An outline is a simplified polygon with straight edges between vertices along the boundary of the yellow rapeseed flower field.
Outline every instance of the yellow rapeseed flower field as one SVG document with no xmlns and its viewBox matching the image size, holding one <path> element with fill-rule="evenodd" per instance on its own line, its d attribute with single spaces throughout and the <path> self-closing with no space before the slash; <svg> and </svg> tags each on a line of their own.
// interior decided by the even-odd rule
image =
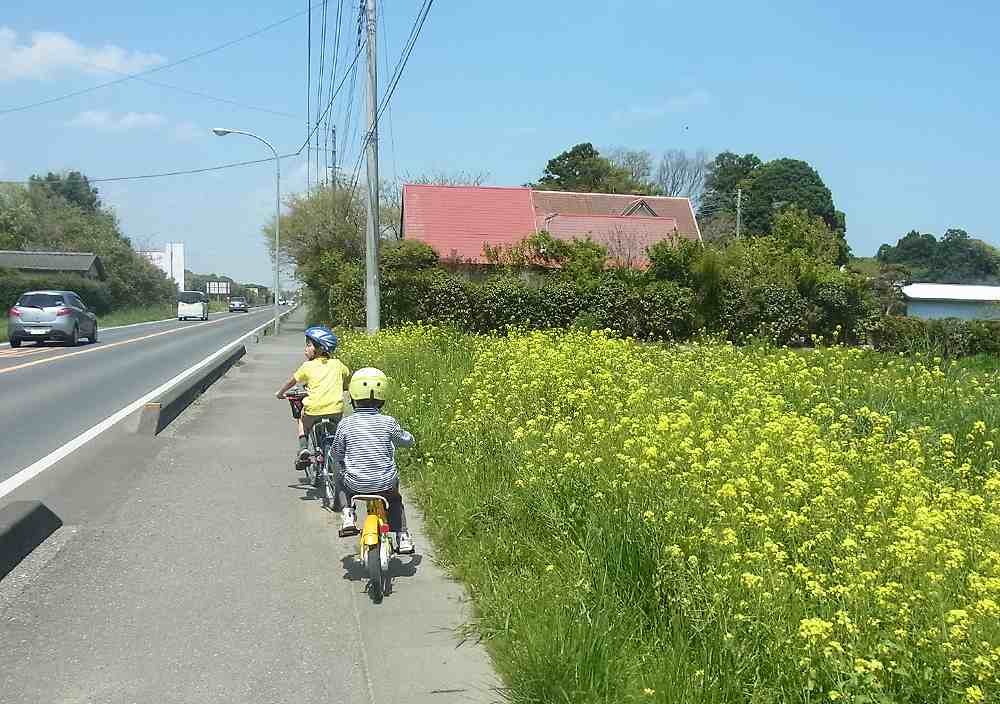
<svg viewBox="0 0 1000 704">
<path fill-rule="evenodd" d="M 515 702 L 1000 702 L 1000 454 L 996 449 L 1000 412 L 997 377 L 935 360 L 922 362 L 841 347 L 804 352 L 710 342 L 686 345 L 646 345 L 596 332 L 517 332 L 489 339 L 415 325 L 369 337 L 352 337 L 344 347 L 349 366 L 381 365 L 397 387 L 389 410 L 414 429 L 419 449 L 401 460 L 405 483 L 419 498 L 444 558 L 467 583 L 480 611 L 479 630 L 488 640 Z"/>
</svg>

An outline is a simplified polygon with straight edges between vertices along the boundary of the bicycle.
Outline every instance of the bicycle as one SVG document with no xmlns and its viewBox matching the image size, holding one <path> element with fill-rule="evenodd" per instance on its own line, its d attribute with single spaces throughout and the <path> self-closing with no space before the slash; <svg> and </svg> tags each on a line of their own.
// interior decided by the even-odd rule
<svg viewBox="0 0 1000 704">
<path fill-rule="evenodd" d="M 313 424 L 309 434 L 309 443 L 312 450 L 308 461 L 301 464 L 297 460 L 294 467 L 305 472 L 307 483 L 320 491 L 323 508 L 333 509 L 336 492 L 333 473 L 330 471 L 328 445 L 333 442 L 336 426 L 334 422 L 326 418 L 321 418 Z M 298 419 L 302 412 L 302 401 L 309 394 L 301 387 L 294 387 L 284 394 L 291 406 L 293 418 Z"/>
<path fill-rule="evenodd" d="M 358 557 L 360 563 L 366 567 L 369 580 L 367 589 L 373 600 L 377 603 L 381 602 L 383 596 L 391 591 L 391 579 L 388 573 L 390 556 L 398 551 L 398 536 L 390 530 L 388 519 L 388 501 L 384 496 L 376 494 L 356 494 L 349 500 L 353 504 L 361 500 L 366 501 L 366 519 L 361 529 L 339 529 L 340 538 L 360 534 Z"/>
</svg>

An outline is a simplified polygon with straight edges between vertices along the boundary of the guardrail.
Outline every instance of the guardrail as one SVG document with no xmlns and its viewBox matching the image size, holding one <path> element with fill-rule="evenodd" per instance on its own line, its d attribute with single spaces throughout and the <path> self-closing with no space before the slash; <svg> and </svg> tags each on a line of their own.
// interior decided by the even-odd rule
<svg viewBox="0 0 1000 704">
<path fill-rule="evenodd" d="M 139 433 L 154 436 L 160 432 L 208 388 L 246 354 L 245 341 L 252 338 L 259 342 L 264 335 L 270 334 L 273 318 L 228 344 L 172 383 L 152 392 L 155 396 L 143 406 L 139 426 Z M 62 525 L 62 520 L 40 500 L 12 502 L 0 508 L 0 579 L 7 575 L 26 557 Z M 292 308 L 278 315 L 283 318 L 296 309 Z M 119 413 L 130 413 L 128 407 Z"/>
</svg>

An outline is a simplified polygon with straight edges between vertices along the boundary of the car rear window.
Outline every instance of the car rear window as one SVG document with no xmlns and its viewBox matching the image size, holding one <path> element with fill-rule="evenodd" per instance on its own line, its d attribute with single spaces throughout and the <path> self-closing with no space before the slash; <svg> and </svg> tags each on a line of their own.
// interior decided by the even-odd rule
<svg viewBox="0 0 1000 704">
<path fill-rule="evenodd" d="M 193 291 L 183 291 L 178 296 L 178 301 L 182 303 L 189 304 L 199 303 L 204 301 L 203 295 L 201 292 Z"/>
<path fill-rule="evenodd" d="M 66 305 L 62 296 L 54 294 L 45 294 L 39 293 L 37 294 L 26 294 L 21 296 L 17 303 L 18 306 L 45 308 Z"/>
</svg>

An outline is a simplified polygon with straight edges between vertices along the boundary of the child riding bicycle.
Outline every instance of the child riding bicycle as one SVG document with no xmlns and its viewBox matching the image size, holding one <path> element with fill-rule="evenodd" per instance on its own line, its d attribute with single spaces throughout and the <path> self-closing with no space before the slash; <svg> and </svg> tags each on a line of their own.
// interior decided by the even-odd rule
<svg viewBox="0 0 1000 704">
<path fill-rule="evenodd" d="M 356 535 L 358 531 L 351 500 L 355 494 L 380 494 L 389 501 L 389 530 L 397 533 L 399 553 L 413 554 L 414 546 L 408 532 L 402 496 L 399 491 L 399 474 L 395 461 L 395 446 L 410 447 L 414 442 L 413 436 L 401 427 L 395 418 L 380 412 L 388 396 L 388 379 L 382 371 L 374 368 L 363 368 L 354 373 L 349 384 L 349 391 L 354 412 L 337 426 L 332 451 L 337 471 L 337 499 L 344 516 L 340 536 Z"/>
<path fill-rule="evenodd" d="M 307 438 L 314 424 L 321 419 L 330 419 L 335 428 L 343 416 L 343 393 L 348 387 L 350 371 L 340 360 L 332 356 L 337 347 L 337 336 L 326 326 L 314 326 L 305 330 L 305 341 L 304 355 L 306 360 L 293 375 L 275 394 L 278 399 L 284 398 L 287 391 L 297 384 L 302 384 L 309 393 L 302 401 L 303 411 L 298 421 L 298 433 L 299 449 L 296 459 L 296 466 L 299 470 L 310 461 Z"/>
</svg>

